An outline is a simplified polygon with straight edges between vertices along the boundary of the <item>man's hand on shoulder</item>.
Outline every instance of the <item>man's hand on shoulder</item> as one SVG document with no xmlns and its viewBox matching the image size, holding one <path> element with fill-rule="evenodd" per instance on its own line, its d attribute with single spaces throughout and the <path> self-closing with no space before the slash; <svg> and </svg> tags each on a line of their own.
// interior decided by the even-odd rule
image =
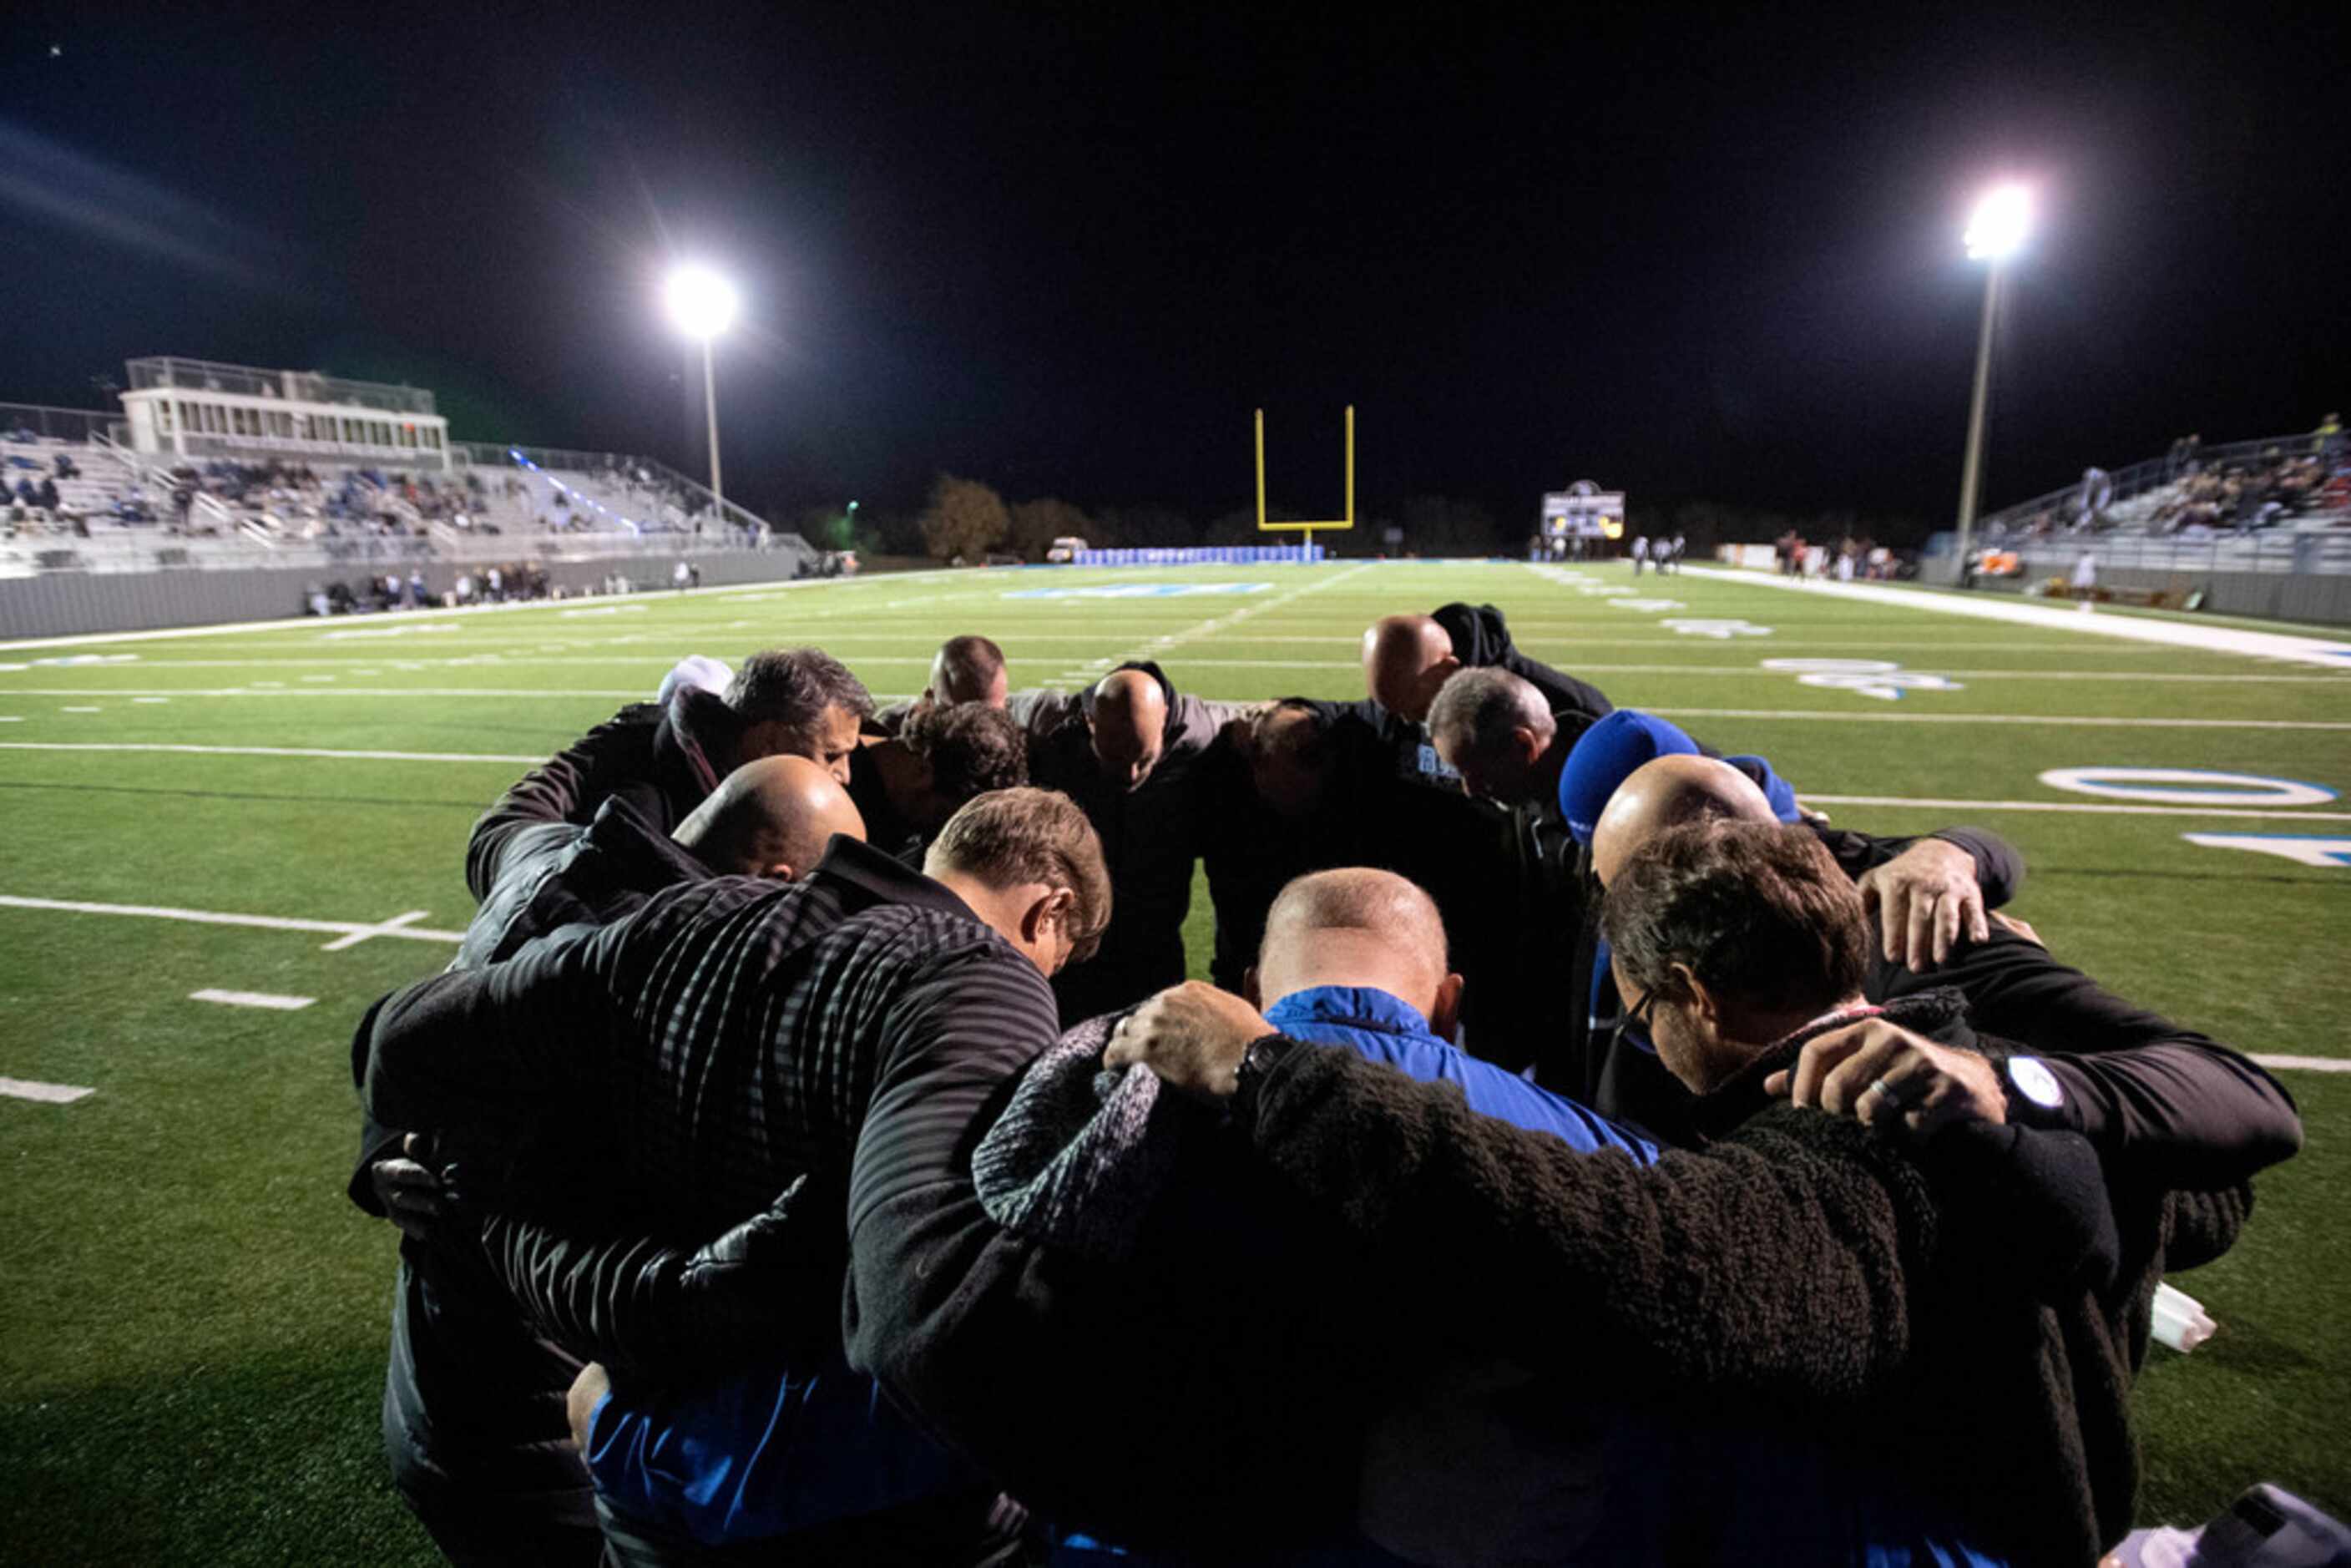
<svg viewBox="0 0 2351 1568">
<path fill-rule="evenodd" d="M 1212 1103 L 1228 1097 L 1238 1085 L 1238 1070 L 1251 1043 L 1276 1031 L 1250 1003 L 1204 982 L 1189 981 L 1160 992 L 1115 1025 L 1104 1058 L 1106 1067 L 1145 1066 L 1156 1073 L 1172 1090 Z"/>
<path fill-rule="evenodd" d="M 1885 957 L 1919 973 L 1944 961 L 1963 933 L 1976 943 L 1989 939 L 1990 930 L 1975 860 L 1967 851 L 1943 839 L 1921 839 L 1895 859 L 1863 874 L 1858 883 L 1865 906 L 1878 916 Z"/>
<path fill-rule="evenodd" d="M 371 1181 L 384 1215 L 406 1235 L 421 1241 L 431 1241 L 450 1208 L 440 1176 L 417 1157 L 429 1155 L 427 1141 L 413 1132 L 402 1140 L 403 1155 L 380 1159 L 370 1166 Z"/>
<path fill-rule="evenodd" d="M 1792 1103 L 1881 1126 L 1902 1125 L 1924 1135 L 1960 1120 L 1999 1124 L 2005 1121 L 2006 1101 L 1997 1069 L 1981 1055 L 1940 1046 L 1911 1031 L 1877 1019 L 1825 1032 L 1804 1044 L 1792 1070 L 1772 1073 L 1765 1082 L 1766 1092 L 1789 1097 Z"/>
</svg>

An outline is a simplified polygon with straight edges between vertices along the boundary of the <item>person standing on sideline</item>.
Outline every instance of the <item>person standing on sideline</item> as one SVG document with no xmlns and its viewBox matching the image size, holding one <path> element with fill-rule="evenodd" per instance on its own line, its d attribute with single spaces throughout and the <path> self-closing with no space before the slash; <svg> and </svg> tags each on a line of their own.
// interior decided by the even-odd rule
<svg viewBox="0 0 2351 1568">
<path fill-rule="evenodd" d="M 1650 558 L 1650 541 L 1646 536 L 1638 536 L 1634 540 L 1629 551 L 1635 577 L 1638 577 Z"/>
</svg>

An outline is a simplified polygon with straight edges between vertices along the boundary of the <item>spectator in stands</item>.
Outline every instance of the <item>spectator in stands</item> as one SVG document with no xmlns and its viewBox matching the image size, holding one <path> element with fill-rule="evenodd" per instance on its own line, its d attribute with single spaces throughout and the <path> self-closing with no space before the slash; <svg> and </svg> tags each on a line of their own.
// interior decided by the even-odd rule
<svg viewBox="0 0 2351 1568">
<path fill-rule="evenodd" d="M 910 865 L 919 865 L 931 840 L 948 819 L 967 801 L 985 792 L 1027 784 L 1026 741 L 1020 727 L 1000 708 L 967 703 L 946 708 L 924 704 L 910 715 L 893 737 L 867 737 L 851 757 L 849 791 L 870 826 L 869 841 Z"/>
<path fill-rule="evenodd" d="M 53 479 L 44 476 L 36 492 L 36 501 L 38 507 L 54 517 L 60 511 L 60 500 L 58 489 Z"/>
<path fill-rule="evenodd" d="M 80 471 L 68 452 L 61 451 L 56 456 L 54 467 L 55 476 L 59 479 L 69 479 L 80 476 Z"/>
<path fill-rule="evenodd" d="M 2312 454 L 2321 465 L 2330 466 L 2338 459 L 2342 447 L 2342 425 L 2339 413 L 2331 412 L 2325 415 L 2314 434 Z"/>
<path fill-rule="evenodd" d="M 841 1245 L 876 1207 L 905 1195 L 891 1170 L 967 1164 L 973 1120 L 1055 1035 L 1048 977 L 1100 935 L 1112 898 L 1098 847 L 1080 811 L 1050 791 L 1016 789 L 982 797 L 956 813 L 917 874 L 855 842 L 840 839 L 811 875 L 780 894 L 730 878 L 670 893 L 605 931 L 540 944 L 510 964 L 423 982 L 377 1006 L 354 1043 L 367 1111 L 383 1124 L 432 1125 L 473 1149 L 508 1149 L 534 1124 L 566 1133 L 585 1115 L 606 1132 L 586 1173 L 541 1158 L 536 1174 L 631 1212 L 655 1215 L 674 1246 L 712 1238 L 705 1274 L 746 1257 L 791 1303 L 779 1312 L 772 1295 L 747 1312 L 710 1310 L 707 1291 L 646 1289 L 642 1243 L 610 1247 L 518 1233 L 528 1260 L 509 1276 L 542 1321 L 641 1385 L 679 1371 L 738 1379 L 750 1368 L 810 1347 L 843 1384 Z M 994 1562 L 1017 1541 L 1023 1512 L 968 1466 L 906 1451 L 886 1470 L 867 1452 L 838 1457 L 798 1426 L 799 1401 L 767 1413 L 787 1474 L 817 1470 L 820 1507 L 866 1511 L 822 1536 L 778 1546 L 808 1562 Z M 695 1549 L 681 1522 L 607 1511 L 622 1561 Z M 678 977 L 666 1006 L 634 1006 L 634 976 L 657 970 Z M 763 1117 L 761 1084 L 804 1084 L 788 1120 Z M 739 1467 L 716 1475 L 716 1512 L 744 1487 Z M 678 1450 L 690 1465 L 707 1446 L 684 1432 Z M 857 1406 L 870 1412 L 882 1401 L 861 1388 Z"/>
</svg>

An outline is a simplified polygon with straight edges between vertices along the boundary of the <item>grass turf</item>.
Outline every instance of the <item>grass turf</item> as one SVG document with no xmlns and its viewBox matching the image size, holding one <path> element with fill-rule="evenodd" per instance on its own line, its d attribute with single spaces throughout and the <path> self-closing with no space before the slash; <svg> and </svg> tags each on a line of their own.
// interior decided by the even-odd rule
<svg viewBox="0 0 2351 1568">
<path fill-rule="evenodd" d="M 462 844 L 473 815 L 523 768 L 653 686 L 676 656 L 813 641 L 837 652 L 883 695 L 914 692 L 941 636 L 984 630 L 1006 646 L 1018 684 L 1081 684 L 1121 656 L 1158 657 L 1181 686 L 1212 697 L 1359 695 L 1354 639 L 1373 615 L 1461 598 L 1500 603 L 1525 649 L 1731 749 L 1761 750 L 1808 793 L 2088 806 L 2037 777 L 2058 766 L 2192 768 L 2273 775 L 2351 790 L 2351 674 L 1687 576 L 1639 587 L 1679 607 L 1635 609 L 1513 565 L 1336 565 L 1312 570 L 958 573 L 0 651 L 0 794 L 10 815 L 0 894 L 366 924 L 419 909 L 424 928 L 463 926 Z M 397 1563 L 434 1560 L 385 1483 L 376 1427 L 394 1239 L 341 1197 L 354 1144 L 347 1033 L 371 998 L 446 961 L 447 945 L 381 936 L 329 952 L 335 934 L 0 906 L 0 1075 L 97 1090 L 66 1106 L 0 1096 L 0 1471 L 12 1479 L 0 1562 Z M 2344 821 L 1839 805 L 1838 820 L 1897 833 L 1971 819 L 2010 836 L 2033 868 L 2017 908 L 2063 953 L 2121 992 L 2251 1051 L 2340 1058 L 2351 871 L 2185 843 L 2184 832 L 2345 832 Z M 2339 1313 L 2351 1249 L 2337 1220 L 2351 1189 L 2351 1076 L 2287 1071 L 2311 1134 L 2304 1155 L 2262 1178 L 2258 1216 L 2232 1255 L 2180 1281 L 2222 1321 L 2222 1335 L 2189 1358 L 2157 1350 L 2140 1385 L 2147 1521 L 2205 1518 L 2252 1479 L 2271 1479 L 2351 1515 L 2351 1461 L 2340 1435 L 2351 1366 Z M 1785 658 L 1884 659 L 1959 683 L 1890 703 L 1761 666 Z M 181 745 L 438 754 L 436 760 L 22 747 Z M 312 997 L 299 1012 L 228 1008 L 189 999 L 205 987 Z M 1770 633 L 1718 640 L 1674 632 L 1667 617 L 1742 618 Z M 1189 932 L 1201 967 L 1210 932 L 1201 899 Z M 1633 586 L 1620 567 L 1588 581 Z"/>
</svg>

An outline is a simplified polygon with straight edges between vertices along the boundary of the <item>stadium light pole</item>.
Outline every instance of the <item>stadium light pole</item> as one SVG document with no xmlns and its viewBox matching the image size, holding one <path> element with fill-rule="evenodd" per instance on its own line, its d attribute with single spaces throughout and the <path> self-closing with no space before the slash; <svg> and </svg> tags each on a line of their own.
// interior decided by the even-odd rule
<svg viewBox="0 0 2351 1568">
<path fill-rule="evenodd" d="M 709 452 L 710 486 L 720 528 L 726 524 L 715 396 L 714 343 L 734 320 L 739 302 L 733 286 L 709 267 L 686 264 L 673 270 L 664 287 L 665 305 L 672 321 L 685 336 L 699 342 L 702 349 Z"/>
<path fill-rule="evenodd" d="M 1979 200 L 1962 238 L 1969 258 L 1986 262 L 1985 289 L 1958 517 L 1958 547 L 1963 580 L 1978 500 L 1992 341 L 2004 262 L 2022 246 L 2031 223 L 2031 193 L 2022 185 L 2011 183 L 1994 187 Z"/>
</svg>

